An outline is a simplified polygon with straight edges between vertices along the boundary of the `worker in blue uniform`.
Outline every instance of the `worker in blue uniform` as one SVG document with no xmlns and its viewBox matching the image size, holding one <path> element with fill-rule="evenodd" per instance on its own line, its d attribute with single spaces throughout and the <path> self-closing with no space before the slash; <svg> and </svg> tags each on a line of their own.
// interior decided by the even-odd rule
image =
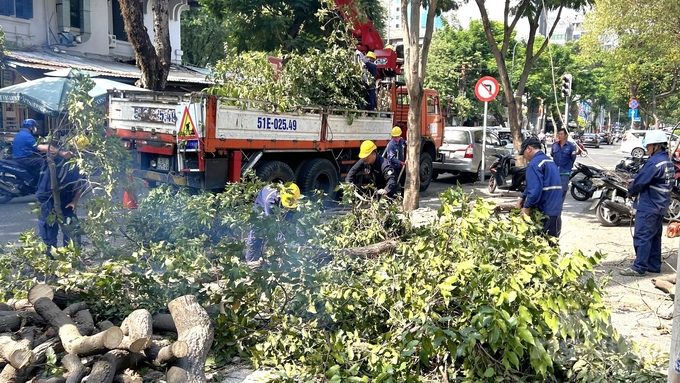
<svg viewBox="0 0 680 383">
<path fill-rule="evenodd" d="M 392 138 L 387 146 L 386 152 L 386 156 L 395 173 L 399 176 L 405 163 L 405 153 L 406 141 L 401 137 L 402 131 L 400 127 L 396 126 L 391 131 Z M 400 182 L 403 180 L 399 179 L 396 181 Z"/>
<path fill-rule="evenodd" d="M 40 205 L 40 215 L 38 221 L 39 234 L 43 241 L 48 247 L 48 255 L 52 247 L 57 247 L 57 239 L 60 226 L 63 236 L 63 247 L 72 239 L 76 245 L 80 246 L 80 239 L 77 215 L 77 204 L 86 188 L 85 178 L 76 164 L 68 162 L 65 158 L 56 155 L 54 159 L 56 166 L 56 176 L 59 188 L 58 192 L 63 221 L 59 223 L 55 211 L 55 201 L 50 170 L 46 163 L 43 164 L 36 193 L 37 200 Z"/>
<path fill-rule="evenodd" d="M 562 202 L 564 202 L 568 189 L 571 171 L 579 151 L 575 144 L 568 141 L 568 134 L 565 128 L 559 128 L 557 132 L 557 141 L 551 146 L 551 156 L 555 164 L 558 168 L 562 187 Z"/>
<path fill-rule="evenodd" d="M 373 184 L 377 189 L 377 195 L 384 196 L 393 197 L 398 188 L 397 175 L 387 159 L 377 155 L 377 146 L 371 141 L 364 141 L 360 147 L 359 156 L 360 160 L 355 163 L 349 171 L 346 178 L 346 182 L 351 183 L 360 188 L 367 184 Z"/>
<path fill-rule="evenodd" d="M 646 133 L 644 142 L 648 159 L 642 168 L 633 178 L 628 180 L 628 190 L 627 197 L 635 199 L 634 206 L 636 210 L 635 217 L 635 230 L 633 240 L 636 257 L 632 266 L 619 272 L 622 276 L 643 276 L 646 272 L 657 273 L 661 272 L 661 243 L 663 219 L 671 200 L 671 193 L 674 180 L 674 166 L 670 160 L 666 149 L 667 145 L 666 133 L 659 130 L 653 130 Z"/>
<path fill-rule="evenodd" d="M 541 150 L 542 144 L 536 137 L 530 137 L 523 142 L 520 149 L 520 154 L 529 162 L 526 171 L 526 187 L 515 207 L 521 210 L 523 214 L 530 214 L 531 209 L 536 209 L 548 217 L 543 220 L 543 231 L 554 237 L 559 237 L 561 229 L 562 195 L 562 188 L 558 169 L 554 162 Z"/>
<path fill-rule="evenodd" d="M 275 207 L 281 207 L 287 210 L 285 219 L 290 220 L 297 205 L 300 194 L 300 188 L 294 183 L 290 183 L 285 185 L 276 185 L 266 186 L 258 192 L 253 209 L 254 211 L 259 213 L 263 216 L 268 216 L 275 212 Z M 257 236 L 255 230 L 250 230 L 246 244 L 245 260 L 248 262 L 258 261 L 262 257 L 263 249 L 263 239 Z"/>
<path fill-rule="evenodd" d="M 361 51 L 357 50 L 355 54 L 362 62 L 364 66 L 363 79 L 365 83 L 367 91 L 367 110 L 375 110 L 377 106 L 376 83 L 378 76 L 377 66 L 375 62 L 377 58 L 374 52 L 368 52 L 365 56 Z"/>
</svg>

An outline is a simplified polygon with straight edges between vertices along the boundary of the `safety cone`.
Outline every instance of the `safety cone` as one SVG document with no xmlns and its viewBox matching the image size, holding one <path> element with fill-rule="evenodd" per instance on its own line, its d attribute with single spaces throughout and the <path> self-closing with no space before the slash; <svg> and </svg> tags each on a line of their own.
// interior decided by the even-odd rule
<svg viewBox="0 0 680 383">
<path fill-rule="evenodd" d="M 137 209 L 138 207 L 135 196 L 132 190 L 128 189 L 124 189 L 123 200 L 123 207 L 129 209 Z M 134 178 L 130 177 L 129 179 L 132 183 L 133 179 Z"/>
<path fill-rule="evenodd" d="M 131 191 L 125 190 L 123 196 L 123 207 L 129 209 L 137 209 L 138 207 L 137 203 L 134 197 L 134 195 Z"/>
</svg>

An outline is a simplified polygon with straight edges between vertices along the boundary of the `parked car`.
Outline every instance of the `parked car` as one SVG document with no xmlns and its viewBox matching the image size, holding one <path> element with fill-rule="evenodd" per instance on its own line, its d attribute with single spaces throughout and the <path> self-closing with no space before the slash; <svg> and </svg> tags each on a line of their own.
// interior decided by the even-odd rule
<svg viewBox="0 0 680 383">
<path fill-rule="evenodd" d="M 512 137 L 511 128 L 506 128 L 501 127 L 494 130 L 498 137 L 502 141 L 507 141 L 505 148 L 511 152 L 514 151 L 514 145 Z M 521 133 L 522 141 L 529 137 L 531 134 L 527 131 L 523 130 Z"/>
<path fill-rule="evenodd" d="M 580 136 L 580 141 L 584 146 L 588 146 L 598 148 L 600 147 L 601 140 L 599 135 L 594 133 L 585 133 Z"/>
<path fill-rule="evenodd" d="M 629 130 L 624 133 L 621 143 L 621 147 L 620 151 L 626 154 L 630 154 L 633 158 L 641 158 L 645 156 L 646 152 L 645 148 L 643 146 L 643 142 L 645 135 L 648 130 Z M 678 142 L 678 135 L 667 133 L 667 137 L 669 141 L 669 150 L 672 150 Z"/>
<path fill-rule="evenodd" d="M 436 178 L 439 174 L 446 173 L 459 174 L 473 180 L 477 180 L 481 177 L 483 130 L 481 127 L 445 127 L 443 143 L 439 150 L 440 156 L 439 160 L 433 164 L 434 168 L 433 177 Z M 486 145 L 485 168 L 487 177 L 490 173 L 490 167 L 495 159 L 494 154 L 503 154 L 512 153 L 511 150 L 506 149 L 507 141 L 499 139 L 498 135 L 487 130 Z"/>
</svg>

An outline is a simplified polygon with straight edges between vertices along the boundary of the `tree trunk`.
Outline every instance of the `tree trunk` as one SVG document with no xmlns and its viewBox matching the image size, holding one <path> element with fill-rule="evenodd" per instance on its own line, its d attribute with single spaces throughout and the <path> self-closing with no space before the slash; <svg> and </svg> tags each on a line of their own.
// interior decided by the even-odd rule
<svg viewBox="0 0 680 383">
<path fill-rule="evenodd" d="M 167 383 L 206 383 L 204 370 L 206 358 L 213 342 L 213 326 L 204 308 L 199 305 L 195 296 L 188 295 L 174 299 L 168 305 L 169 309 L 178 332 L 178 341 L 184 341 L 188 346 L 188 355 L 178 360 L 167 372 Z"/>
<path fill-rule="evenodd" d="M 58 327 L 59 335 L 66 352 L 83 356 L 92 355 L 117 347 L 123 339 L 122 331 L 117 326 L 92 336 L 82 336 L 79 332 L 73 321 L 48 298 L 42 297 L 37 300 L 34 304 L 36 311 L 53 326 Z"/>
<path fill-rule="evenodd" d="M 171 52 L 168 22 L 169 17 L 168 0 L 151 0 L 150 4 L 153 12 L 155 49 L 144 24 L 143 2 L 139 0 L 119 0 L 126 34 L 136 56 L 137 64 L 142 74 L 140 80 L 141 86 L 147 89 L 156 90 L 161 90 L 165 88 L 170 67 Z"/>
</svg>

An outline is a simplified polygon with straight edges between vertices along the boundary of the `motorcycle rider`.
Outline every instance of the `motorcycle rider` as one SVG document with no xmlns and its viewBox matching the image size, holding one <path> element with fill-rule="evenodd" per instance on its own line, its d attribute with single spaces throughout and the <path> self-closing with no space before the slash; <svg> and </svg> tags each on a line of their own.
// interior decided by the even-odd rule
<svg viewBox="0 0 680 383">
<path fill-rule="evenodd" d="M 377 155 L 377 146 L 371 141 L 366 140 L 361 144 L 359 155 L 360 160 L 355 163 L 349 171 L 346 178 L 346 182 L 355 184 L 357 187 L 361 188 L 365 182 L 364 177 L 367 178 L 368 183 L 373 183 L 377 189 L 378 195 L 386 195 L 389 197 L 393 197 L 397 190 L 398 183 L 396 179 L 397 175 L 387 159 Z"/>
<path fill-rule="evenodd" d="M 628 198 L 635 198 L 634 206 L 636 210 L 635 217 L 635 230 L 633 240 L 636 257 L 632 266 L 619 272 L 623 276 L 643 276 L 646 272 L 657 273 L 661 272 L 661 242 L 663 218 L 670 204 L 672 187 L 674 179 L 674 167 L 668 156 L 666 132 L 658 130 L 646 132 L 644 142 L 646 153 L 649 158 L 642 168 L 633 178 L 628 180 Z"/>
<path fill-rule="evenodd" d="M 558 168 L 562 187 L 562 202 L 564 202 L 568 189 L 571 171 L 579 151 L 575 144 L 568 141 L 568 134 L 566 128 L 559 128 L 557 131 L 557 135 L 558 141 L 553 144 L 551 150 L 551 156 Z M 573 122 L 569 122 L 568 126 L 571 127 Z"/>
<path fill-rule="evenodd" d="M 32 176 L 33 180 L 37 181 L 40 174 L 43 158 L 37 145 L 36 144 L 35 136 L 37 136 L 37 122 L 33 119 L 25 119 L 22 124 L 22 128 L 14 137 L 12 145 L 12 159 L 23 168 Z"/>
<path fill-rule="evenodd" d="M 22 128 L 14 137 L 12 145 L 12 154 L 13 160 L 27 171 L 32 176 L 33 181 L 37 183 L 40 173 L 44 157 L 41 153 L 46 153 L 50 148 L 52 153 L 58 154 L 60 156 L 69 159 L 71 156 L 70 152 L 64 151 L 60 151 L 57 147 L 44 144 L 37 145 L 35 137 L 38 131 L 38 123 L 33 119 L 27 119 L 22 122 Z"/>
<path fill-rule="evenodd" d="M 519 153 L 529 162 L 527 166 L 526 175 L 526 188 L 517 202 L 516 208 L 521 210 L 523 214 L 529 214 L 532 208 L 538 209 L 543 214 L 548 216 L 543 222 L 543 231 L 548 234 L 554 237 L 559 237 L 561 229 L 561 217 L 562 207 L 561 194 L 562 188 L 557 167 L 553 161 L 541 150 L 542 144 L 536 137 L 530 137 L 522 143 Z"/>
</svg>

